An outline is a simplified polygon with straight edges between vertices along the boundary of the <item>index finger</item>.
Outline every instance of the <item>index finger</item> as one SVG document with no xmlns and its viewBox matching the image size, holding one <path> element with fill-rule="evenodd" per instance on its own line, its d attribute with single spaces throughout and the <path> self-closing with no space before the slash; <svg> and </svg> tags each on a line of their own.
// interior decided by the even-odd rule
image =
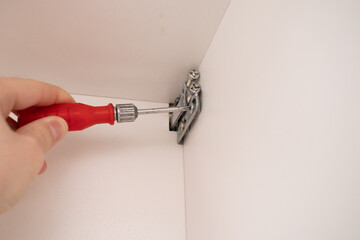
<svg viewBox="0 0 360 240">
<path fill-rule="evenodd" d="M 25 109 L 32 106 L 46 106 L 55 104 L 60 103 L 70 103 L 75 102 L 71 95 L 64 90 L 59 87 L 49 84 L 41 82 L 35 80 L 15 78 L 0 78 L 0 111 L 4 117 L 7 117 L 11 111 L 16 111 Z"/>
</svg>

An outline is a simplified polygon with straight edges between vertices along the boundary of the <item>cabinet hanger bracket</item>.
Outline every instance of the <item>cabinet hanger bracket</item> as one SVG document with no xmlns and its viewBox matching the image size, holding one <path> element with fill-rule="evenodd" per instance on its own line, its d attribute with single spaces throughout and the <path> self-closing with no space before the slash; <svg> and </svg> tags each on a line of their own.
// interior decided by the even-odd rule
<svg viewBox="0 0 360 240">
<path fill-rule="evenodd" d="M 199 83 L 200 78 L 200 74 L 198 70 L 193 69 L 189 72 L 188 77 L 183 86 L 180 96 L 175 99 L 174 103 L 169 104 L 170 107 L 187 108 L 187 111 L 181 111 L 169 113 L 169 131 L 177 131 L 177 140 L 178 144 L 183 144 L 185 138 L 189 132 L 195 121 L 199 115 L 201 111 L 201 87 Z"/>
</svg>

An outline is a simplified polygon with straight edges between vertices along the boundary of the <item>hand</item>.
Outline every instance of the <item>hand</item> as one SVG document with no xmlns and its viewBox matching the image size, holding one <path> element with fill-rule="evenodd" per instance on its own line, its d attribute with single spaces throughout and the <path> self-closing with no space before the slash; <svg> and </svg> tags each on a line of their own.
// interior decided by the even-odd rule
<svg viewBox="0 0 360 240">
<path fill-rule="evenodd" d="M 48 117 L 34 121 L 20 128 L 17 128 L 17 122 L 8 116 L 12 112 L 17 115 L 17 111 L 33 106 L 44 106 L 58 103 L 75 102 L 73 98 L 66 92 L 60 88 L 55 86 L 32 80 L 12 78 L 0 78 L 0 214 L 17 202 L 36 175 L 46 170 L 45 153 L 67 134 L 68 127 L 65 121 L 59 117 Z"/>
</svg>

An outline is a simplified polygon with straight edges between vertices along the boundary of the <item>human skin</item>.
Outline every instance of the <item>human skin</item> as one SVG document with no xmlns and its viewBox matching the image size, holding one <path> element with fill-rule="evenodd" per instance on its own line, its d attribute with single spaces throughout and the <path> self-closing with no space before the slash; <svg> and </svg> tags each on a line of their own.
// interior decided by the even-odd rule
<svg viewBox="0 0 360 240">
<path fill-rule="evenodd" d="M 56 86 L 40 82 L 34 80 L 14 78 L 0 78 L 0 214 L 4 212 L 16 203 L 23 195 L 28 187 L 36 176 L 44 172 L 46 168 L 45 153 L 66 135 L 68 127 L 65 121 L 59 117 L 48 117 L 37 120 L 19 128 L 17 126 L 17 122 L 8 116 L 12 111 L 16 116 L 19 110 L 25 109 L 32 106 L 45 106 L 60 103 L 68 103 L 75 102 L 73 98 L 64 90 Z"/>
</svg>

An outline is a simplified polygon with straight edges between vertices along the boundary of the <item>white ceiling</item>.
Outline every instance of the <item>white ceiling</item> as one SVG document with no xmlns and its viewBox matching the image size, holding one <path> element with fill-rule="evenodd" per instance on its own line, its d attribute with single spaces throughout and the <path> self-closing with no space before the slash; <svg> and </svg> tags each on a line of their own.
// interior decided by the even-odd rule
<svg viewBox="0 0 360 240">
<path fill-rule="evenodd" d="M 190 68 L 199 66 L 225 12 L 230 0 L 184 0 L 180 1 L 162 0 L 149 1 L 103 0 L 0 0 L 0 75 L 32 78 L 56 84 L 73 93 L 165 102 L 171 101 L 179 93 L 182 82 L 186 79 L 187 72 Z"/>
</svg>

